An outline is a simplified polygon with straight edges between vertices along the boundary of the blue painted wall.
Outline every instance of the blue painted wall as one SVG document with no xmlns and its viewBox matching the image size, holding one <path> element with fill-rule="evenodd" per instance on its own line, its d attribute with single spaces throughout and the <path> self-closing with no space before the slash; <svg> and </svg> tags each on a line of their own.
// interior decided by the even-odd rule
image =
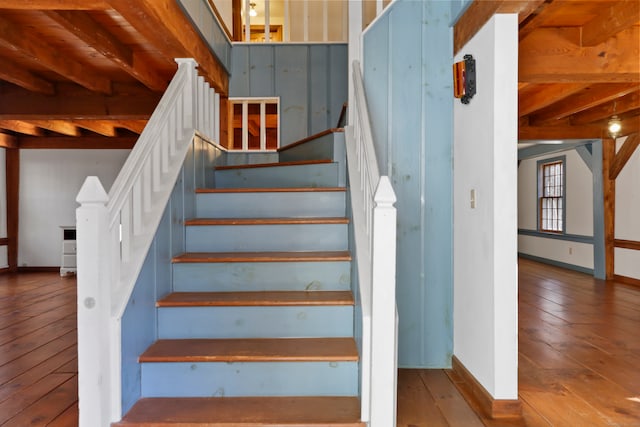
<svg viewBox="0 0 640 427">
<path fill-rule="evenodd" d="M 453 26 L 471 3 L 474 1 L 472 0 L 450 0 L 451 6 L 451 25 Z"/>
<path fill-rule="evenodd" d="M 363 39 L 363 63 L 365 88 L 381 172 L 390 175 L 398 200 L 397 293 L 400 322 L 399 333 L 399 365 L 406 367 L 449 367 L 451 362 L 453 329 L 452 324 L 452 117 L 453 103 L 451 74 L 452 54 L 451 3 L 443 1 L 416 2 L 408 0 L 397 0 L 366 32 Z"/>
<path fill-rule="evenodd" d="M 122 339 L 122 414 L 126 413 L 141 396 L 141 372 L 137 357 L 158 338 L 155 301 L 172 290 L 172 279 L 171 258 L 175 255 L 184 252 L 185 241 L 184 236 L 184 220 L 195 216 L 195 188 L 210 186 L 213 178 L 215 164 L 224 164 L 223 153 L 204 141 L 196 138 L 186 156 L 185 161 L 165 210 L 157 231 L 121 321 Z"/>
<path fill-rule="evenodd" d="M 336 127 L 343 103 L 347 101 L 347 44 L 233 44 L 231 75 L 229 85 L 229 97 L 280 97 L 280 105 L 281 147 L 330 128 Z"/>
<path fill-rule="evenodd" d="M 208 43 L 212 51 L 229 73 L 230 68 L 232 45 L 224 31 L 219 24 L 207 0 L 178 0 L 179 5 L 186 12 L 186 16 L 191 20 L 194 26 Z"/>
</svg>

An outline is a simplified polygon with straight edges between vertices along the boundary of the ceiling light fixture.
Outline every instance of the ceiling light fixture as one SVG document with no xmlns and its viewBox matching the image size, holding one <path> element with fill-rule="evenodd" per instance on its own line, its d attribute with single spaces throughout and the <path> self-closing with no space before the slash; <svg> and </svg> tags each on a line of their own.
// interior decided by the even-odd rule
<svg viewBox="0 0 640 427">
<path fill-rule="evenodd" d="M 609 120 L 607 126 L 608 131 L 611 137 L 615 139 L 619 134 L 622 128 L 621 121 L 617 115 L 613 115 Z"/>
<path fill-rule="evenodd" d="M 256 7 L 256 3 L 252 3 L 254 2 L 250 3 L 250 7 L 249 16 L 254 17 L 258 16 L 257 15 L 257 12 L 255 8 Z"/>
</svg>

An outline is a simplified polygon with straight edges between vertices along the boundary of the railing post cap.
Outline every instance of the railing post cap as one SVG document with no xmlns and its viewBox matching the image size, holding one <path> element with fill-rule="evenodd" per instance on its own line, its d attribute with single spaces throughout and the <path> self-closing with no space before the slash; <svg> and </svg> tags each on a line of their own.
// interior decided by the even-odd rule
<svg viewBox="0 0 640 427">
<path fill-rule="evenodd" d="M 88 176 L 85 180 L 76 198 L 76 202 L 82 205 L 91 204 L 95 204 L 104 205 L 108 202 L 109 198 L 105 190 L 97 176 Z"/>
<path fill-rule="evenodd" d="M 175 62 L 178 64 L 179 68 L 183 66 L 189 66 L 194 69 L 198 66 L 198 63 L 192 58 L 174 58 Z"/>
<path fill-rule="evenodd" d="M 378 206 L 386 206 L 384 205 L 392 206 L 397 200 L 396 196 L 394 191 L 390 180 L 388 176 L 381 176 L 378 183 L 374 196 L 374 200 Z"/>
</svg>

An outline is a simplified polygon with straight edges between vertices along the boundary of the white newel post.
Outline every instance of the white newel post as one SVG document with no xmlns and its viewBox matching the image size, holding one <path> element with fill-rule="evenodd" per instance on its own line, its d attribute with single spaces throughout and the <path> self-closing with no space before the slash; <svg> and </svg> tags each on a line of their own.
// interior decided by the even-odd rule
<svg viewBox="0 0 640 427">
<path fill-rule="evenodd" d="M 79 376 L 78 380 L 79 404 L 79 427 L 108 426 L 111 421 L 110 347 L 110 334 L 104 332 L 109 331 L 110 305 L 109 273 L 108 268 L 104 268 L 107 262 L 109 240 L 107 235 L 108 225 L 108 213 L 106 205 L 109 199 L 98 178 L 90 175 L 85 181 L 76 199 L 81 206 L 76 209 L 77 243 L 77 320 L 78 342 L 78 360 Z"/>
<path fill-rule="evenodd" d="M 388 176 L 381 176 L 374 196 L 372 262 L 372 348 L 371 371 L 371 427 L 380 427 L 395 426 L 396 420 L 397 347 L 396 342 L 396 291 L 395 286 L 396 264 L 396 210 L 393 205 L 397 201 Z"/>
</svg>

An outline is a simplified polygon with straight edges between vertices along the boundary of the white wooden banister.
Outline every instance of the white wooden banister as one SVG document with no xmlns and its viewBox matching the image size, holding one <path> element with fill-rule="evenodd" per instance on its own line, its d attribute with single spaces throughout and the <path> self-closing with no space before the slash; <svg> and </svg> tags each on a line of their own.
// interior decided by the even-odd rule
<svg viewBox="0 0 640 427">
<path fill-rule="evenodd" d="M 196 62 L 191 59 L 176 59 L 179 68 L 107 195 L 97 177 L 88 177 L 75 200 L 81 205 L 76 211 L 77 231 L 79 407 L 79 426 L 84 427 L 106 427 L 121 417 L 121 333 L 120 322 L 165 208 L 185 159 L 186 154 L 196 134 L 211 141 L 217 133 L 216 120 L 219 116 L 215 93 L 203 79 L 197 75 Z"/>
<path fill-rule="evenodd" d="M 353 61 L 353 81 L 354 99 L 350 100 L 353 122 L 345 128 L 347 159 L 353 217 L 359 290 L 362 312 L 362 383 L 361 388 L 362 420 L 368 422 L 371 427 L 395 426 L 396 416 L 397 345 L 397 318 L 395 277 L 396 269 L 396 197 L 388 177 L 380 175 L 375 151 L 359 61 Z"/>
</svg>

